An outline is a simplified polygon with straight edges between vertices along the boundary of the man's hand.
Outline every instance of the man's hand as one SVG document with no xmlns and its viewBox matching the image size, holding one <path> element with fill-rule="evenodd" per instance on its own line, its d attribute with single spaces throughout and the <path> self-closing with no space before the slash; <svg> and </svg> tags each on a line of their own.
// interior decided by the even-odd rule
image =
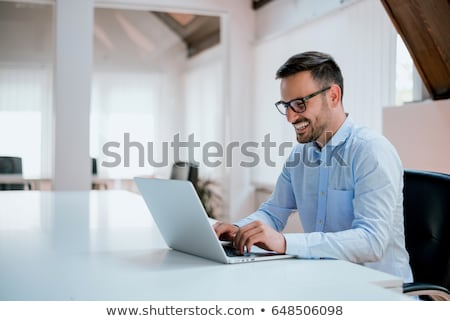
<svg viewBox="0 0 450 321">
<path fill-rule="evenodd" d="M 234 239 L 234 245 L 239 252 L 243 255 L 245 248 L 249 253 L 252 246 L 255 245 L 261 248 L 269 251 L 273 251 L 284 254 L 286 251 L 286 242 L 283 234 L 278 232 L 269 226 L 259 221 L 255 221 L 240 228 L 237 232 Z"/>
<path fill-rule="evenodd" d="M 266 250 L 284 254 L 286 251 L 286 242 L 283 234 L 276 231 L 272 228 L 259 221 L 256 221 L 239 228 L 237 226 L 221 222 L 217 222 L 213 227 L 219 239 L 226 241 L 232 241 L 236 249 L 243 255 L 245 248 L 249 253 L 252 246 L 255 245 Z"/>
<path fill-rule="evenodd" d="M 218 238 L 223 241 L 234 241 L 235 236 L 237 232 L 239 229 L 237 226 L 219 221 L 213 225 L 213 227 Z"/>
</svg>

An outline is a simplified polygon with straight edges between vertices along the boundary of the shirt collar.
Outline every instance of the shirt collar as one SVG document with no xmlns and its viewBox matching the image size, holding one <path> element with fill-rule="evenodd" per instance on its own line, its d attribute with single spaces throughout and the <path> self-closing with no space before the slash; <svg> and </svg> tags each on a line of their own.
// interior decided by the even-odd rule
<svg viewBox="0 0 450 321">
<path fill-rule="evenodd" d="M 340 127 L 337 131 L 327 143 L 321 149 L 315 141 L 306 144 L 313 148 L 306 150 L 312 150 L 312 154 L 309 156 L 313 162 L 319 159 L 324 156 L 322 152 L 330 148 L 331 146 L 331 152 L 336 147 L 344 143 L 350 135 L 353 127 L 354 123 L 351 117 L 347 113 L 346 115 L 347 117 Z"/>
<path fill-rule="evenodd" d="M 345 142 L 350 135 L 351 133 L 351 127 L 352 129 L 354 123 L 350 116 L 347 113 L 346 116 L 347 116 L 345 120 L 337 131 L 325 145 L 323 148 L 327 146 L 331 146 L 334 147 L 338 146 Z"/>
</svg>

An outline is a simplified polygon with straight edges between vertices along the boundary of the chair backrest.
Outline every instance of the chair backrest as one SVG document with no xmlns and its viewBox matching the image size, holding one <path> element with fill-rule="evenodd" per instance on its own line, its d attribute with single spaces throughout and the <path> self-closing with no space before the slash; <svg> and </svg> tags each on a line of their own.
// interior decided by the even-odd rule
<svg viewBox="0 0 450 321">
<path fill-rule="evenodd" d="M 187 162 L 175 162 L 172 167 L 171 176 L 170 174 L 170 179 L 187 180 L 191 181 L 195 188 L 197 188 L 198 176 L 198 167 L 191 163 Z"/>
<path fill-rule="evenodd" d="M 20 157 L 2 156 L 0 158 L 0 174 L 11 174 L 9 175 L 17 174 L 21 175 L 22 173 L 22 160 Z M 0 190 L 24 190 L 24 184 L 0 184 Z"/>
<path fill-rule="evenodd" d="M 450 236 L 450 175 L 424 171 L 405 170 L 404 175 L 404 204 L 405 238 L 406 247 L 410 256 L 410 263 L 413 273 L 415 282 L 429 283 L 449 288 Z"/>
<path fill-rule="evenodd" d="M 91 171 L 92 175 L 96 176 L 98 173 L 97 163 L 97 159 L 95 158 L 91 158 L 91 168 L 92 166 Z"/>
</svg>

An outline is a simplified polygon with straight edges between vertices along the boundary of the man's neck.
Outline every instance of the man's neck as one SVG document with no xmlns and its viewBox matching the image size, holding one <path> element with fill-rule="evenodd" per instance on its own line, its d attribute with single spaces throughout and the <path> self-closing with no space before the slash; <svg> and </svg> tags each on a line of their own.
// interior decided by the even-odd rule
<svg viewBox="0 0 450 321">
<path fill-rule="evenodd" d="M 323 134 L 315 142 L 319 149 L 321 149 L 329 142 L 345 121 L 348 115 L 348 113 L 342 113 L 334 123 L 331 129 L 329 129 L 325 130 Z"/>
</svg>

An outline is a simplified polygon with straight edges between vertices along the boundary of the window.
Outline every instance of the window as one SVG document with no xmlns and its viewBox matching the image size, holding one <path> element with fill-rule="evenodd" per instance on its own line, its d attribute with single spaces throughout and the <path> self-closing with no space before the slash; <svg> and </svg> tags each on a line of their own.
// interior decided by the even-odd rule
<svg viewBox="0 0 450 321">
<path fill-rule="evenodd" d="M 402 105 L 406 102 L 410 102 L 413 101 L 414 94 L 413 89 L 414 88 L 413 63 L 412 59 L 400 35 L 397 35 L 396 60 L 396 105 Z"/>
</svg>

